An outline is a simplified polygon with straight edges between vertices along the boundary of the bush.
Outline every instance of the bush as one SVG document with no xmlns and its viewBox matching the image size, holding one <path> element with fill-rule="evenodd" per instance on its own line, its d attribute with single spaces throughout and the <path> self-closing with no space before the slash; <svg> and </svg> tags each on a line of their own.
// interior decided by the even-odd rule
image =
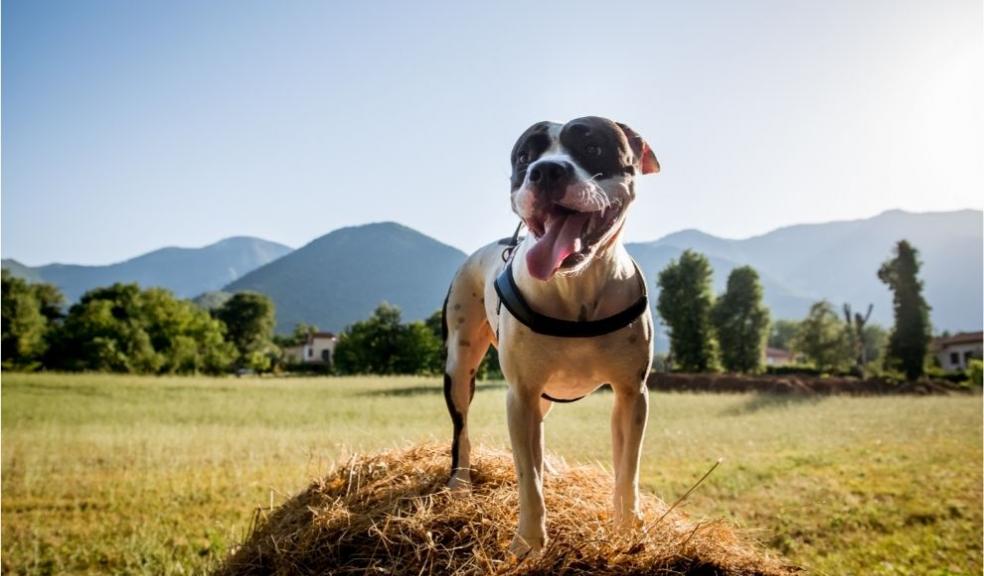
<svg viewBox="0 0 984 576">
<path fill-rule="evenodd" d="M 979 359 L 974 359 L 970 362 L 968 370 L 970 382 L 975 386 L 981 388 L 984 384 L 984 362 Z"/>
</svg>

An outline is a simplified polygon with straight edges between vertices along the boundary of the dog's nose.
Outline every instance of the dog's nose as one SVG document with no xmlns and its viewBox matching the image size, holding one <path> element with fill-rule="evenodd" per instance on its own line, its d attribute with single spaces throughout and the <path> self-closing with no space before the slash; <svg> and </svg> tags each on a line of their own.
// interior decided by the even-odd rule
<svg viewBox="0 0 984 576">
<path fill-rule="evenodd" d="M 528 179 L 531 184 L 534 184 L 544 192 L 549 193 L 562 193 L 572 175 L 573 169 L 568 163 L 561 161 L 540 161 L 530 168 L 528 175 Z"/>
</svg>

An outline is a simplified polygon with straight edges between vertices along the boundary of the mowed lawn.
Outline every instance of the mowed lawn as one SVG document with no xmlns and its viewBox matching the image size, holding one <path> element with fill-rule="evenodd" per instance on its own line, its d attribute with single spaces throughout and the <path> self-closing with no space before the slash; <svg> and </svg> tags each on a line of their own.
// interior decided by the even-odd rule
<svg viewBox="0 0 984 576">
<path fill-rule="evenodd" d="M 421 442 L 450 441 L 450 427 L 438 378 L 154 378 L 95 375 L 22 375 L 2 375 L 2 567 L 9 574 L 101 573 L 198 574 L 213 566 L 247 531 L 254 508 L 274 506 L 335 463 L 355 453 Z M 680 495 L 720 456 L 724 462 L 684 505 L 694 519 L 728 518 L 747 536 L 819 574 L 981 574 L 982 551 L 982 397 L 832 397 L 812 399 L 750 395 L 654 394 L 642 470 L 643 489 L 671 501 Z M 547 420 L 547 450 L 575 462 L 608 464 L 610 394 L 600 392 L 578 403 L 557 406 Z M 470 417 L 474 444 L 507 446 L 502 383 L 487 383 L 479 385 Z"/>
</svg>

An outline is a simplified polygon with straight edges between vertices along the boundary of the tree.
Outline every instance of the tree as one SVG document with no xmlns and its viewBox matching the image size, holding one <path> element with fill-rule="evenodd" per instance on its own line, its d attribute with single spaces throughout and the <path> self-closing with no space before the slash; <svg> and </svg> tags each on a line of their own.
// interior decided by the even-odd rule
<svg viewBox="0 0 984 576">
<path fill-rule="evenodd" d="M 272 340 L 275 323 L 275 306 L 268 296 L 254 292 L 240 292 L 235 294 L 217 309 L 213 313 L 225 326 L 227 340 L 232 343 L 237 352 L 236 364 L 242 368 L 250 368 L 257 371 L 264 371 L 270 368 L 272 360 L 277 354 Z"/>
<path fill-rule="evenodd" d="M 443 371 L 441 338 L 435 333 L 432 321 L 424 322 L 420 321 L 402 324 L 400 309 L 385 302 L 380 304 L 368 319 L 348 326 L 340 335 L 334 352 L 335 366 L 338 372 L 352 374 L 434 374 Z"/>
<path fill-rule="evenodd" d="M 722 363 L 729 372 L 754 372 L 759 370 L 762 363 L 769 324 L 769 310 L 762 304 L 763 292 L 757 272 L 751 267 L 746 266 L 733 269 L 728 278 L 726 292 L 715 302 L 711 316 L 720 348 Z"/>
<path fill-rule="evenodd" d="M 383 301 L 367 320 L 355 323 L 347 327 L 339 336 L 334 353 L 335 367 L 340 373 L 357 374 L 392 374 L 396 372 L 401 341 L 401 314 L 399 309 Z"/>
<path fill-rule="evenodd" d="M 792 347 L 792 342 L 799 328 L 799 321 L 781 319 L 772 323 L 769 333 L 768 342 L 768 346 L 774 348 L 788 350 Z"/>
<path fill-rule="evenodd" d="M 7 269 L 2 269 L 2 343 L 2 361 L 5 366 L 20 368 L 31 368 L 37 365 L 48 347 L 48 338 L 52 320 L 47 314 L 54 316 L 51 306 L 62 299 L 55 286 L 40 284 L 29 284 L 22 279 L 14 277 Z"/>
<path fill-rule="evenodd" d="M 901 369 L 909 380 L 914 380 L 923 374 L 925 357 L 931 337 L 931 328 L 929 318 L 930 307 L 922 296 L 923 282 L 917 278 L 921 264 L 918 257 L 918 251 L 905 240 L 897 242 L 895 250 L 895 257 L 883 263 L 878 272 L 878 278 L 893 291 L 894 325 L 889 336 L 888 353 L 886 360 L 889 367 Z"/>
<path fill-rule="evenodd" d="M 158 373 L 195 373 L 199 372 L 216 373 L 227 370 L 235 357 L 236 350 L 232 344 L 225 341 L 223 324 L 190 301 L 177 299 L 171 292 L 158 288 L 152 288 L 142 292 L 141 307 L 141 320 L 155 351 L 163 356 L 163 362 L 158 369 Z"/>
<path fill-rule="evenodd" d="M 856 311 L 852 316 L 852 310 L 850 304 L 846 303 L 843 306 L 843 310 L 846 333 L 848 337 L 848 344 L 854 356 L 854 369 L 857 374 L 862 377 L 864 376 L 865 367 L 868 362 L 867 354 L 868 350 L 864 340 L 866 324 L 870 318 L 873 308 L 873 304 L 869 304 L 867 312 L 863 315 Z"/>
<path fill-rule="evenodd" d="M 869 324 L 864 327 L 862 337 L 862 342 L 864 349 L 864 353 L 865 361 L 870 365 L 875 364 L 883 359 L 889 336 L 887 331 L 881 326 L 877 324 Z"/>
<path fill-rule="evenodd" d="M 799 329 L 793 341 L 793 348 L 804 355 L 808 360 L 812 361 L 816 368 L 821 371 L 828 371 L 843 368 L 851 359 L 851 352 L 845 335 L 845 331 L 837 313 L 831 304 L 826 299 L 812 305 L 808 315 L 800 324 Z"/>
<path fill-rule="evenodd" d="M 692 372 L 704 372 L 714 368 L 716 352 L 712 336 L 711 313 L 713 302 L 711 287 L 712 270 L 706 256 L 686 249 L 678 260 L 671 261 L 658 277 L 660 292 L 657 303 L 657 310 L 669 330 L 672 361 L 682 370 Z"/>
<path fill-rule="evenodd" d="M 444 370 L 442 359 L 442 342 L 424 322 L 419 321 L 406 324 L 402 328 L 397 347 L 398 351 L 394 367 L 394 372 L 402 374 L 441 374 Z"/>
<path fill-rule="evenodd" d="M 227 370 L 235 355 L 235 348 L 224 340 L 223 325 L 190 302 L 177 299 L 167 290 L 156 288 L 143 291 L 135 284 L 116 284 L 91 290 L 70 308 L 47 361 L 53 367 L 71 370 L 107 371 L 129 373 L 219 373 Z"/>
<path fill-rule="evenodd" d="M 76 304 L 69 309 L 55 352 L 51 356 L 56 368 L 129 373 L 155 373 L 164 365 L 164 358 L 154 350 L 150 337 L 145 329 L 146 324 L 141 305 L 142 295 L 137 285 L 116 283 L 108 287 L 96 288 L 85 293 Z"/>
</svg>

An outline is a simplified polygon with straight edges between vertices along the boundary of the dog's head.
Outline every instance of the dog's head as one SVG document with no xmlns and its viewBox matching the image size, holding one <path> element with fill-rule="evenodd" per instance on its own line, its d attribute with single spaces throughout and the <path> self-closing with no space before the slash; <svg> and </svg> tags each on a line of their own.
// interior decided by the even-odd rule
<svg viewBox="0 0 984 576">
<path fill-rule="evenodd" d="M 657 159 L 645 141 L 628 126 L 601 117 L 583 117 L 564 124 L 541 122 L 533 125 L 520 136 L 512 151 L 511 197 L 513 209 L 526 224 L 536 243 L 527 251 L 527 265 L 531 275 L 545 281 L 557 273 L 573 273 L 584 267 L 602 246 L 606 246 L 622 227 L 627 207 L 634 198 L 634 180 L 636 176 L 660 171 Z"/>
</svg>

